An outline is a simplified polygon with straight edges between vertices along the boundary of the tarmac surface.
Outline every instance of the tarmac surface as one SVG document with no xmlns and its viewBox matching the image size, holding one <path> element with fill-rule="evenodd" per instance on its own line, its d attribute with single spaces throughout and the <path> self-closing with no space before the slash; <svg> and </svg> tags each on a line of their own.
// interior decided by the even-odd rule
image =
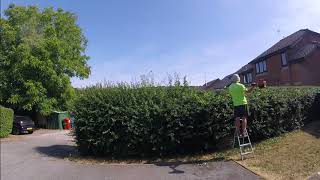
<svg viewBox="0 0 320 180">
<path fill-rule="evenodd" d="M 69 134 L 69 131 L 61 130 L 39 130 L 31 135 L 10 136 L 9 138 L 1 139 L 1 144 L 0 148 L 1 152 L 1 180 L 19 180 L 23 179 L 32 180 L 96 180 L 178 180 L 193 180 L 236 179 L 254 180 L 260 178 L 255 174 L 232 161 L 224 161 L 206 162 L 198 164 L 178 163 L 138 164 L 86 164 L 70 161 L 66 157 L 72 154 L 77 153 L 73 139 Z"/>
</svg>

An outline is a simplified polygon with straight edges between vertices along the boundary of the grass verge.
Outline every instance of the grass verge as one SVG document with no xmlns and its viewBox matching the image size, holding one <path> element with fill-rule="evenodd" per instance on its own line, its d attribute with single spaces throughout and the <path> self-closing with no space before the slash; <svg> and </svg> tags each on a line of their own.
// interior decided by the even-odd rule
<svg viewBox="0 0 320 180">
<path fill-rule="evenodd" d="M 275 138 L 269 139 L 260 143 L 255 146 L 255 158 L 247 159 L 243 161 L 237 161 L 237 162 L 267 179 L 305 179 L 315 173 L 320 171 L 320 121 L 309 124 L 305 129 L 294 131 Z M 236 157 L 232 157 L 233 159 Z"/>
</svg>

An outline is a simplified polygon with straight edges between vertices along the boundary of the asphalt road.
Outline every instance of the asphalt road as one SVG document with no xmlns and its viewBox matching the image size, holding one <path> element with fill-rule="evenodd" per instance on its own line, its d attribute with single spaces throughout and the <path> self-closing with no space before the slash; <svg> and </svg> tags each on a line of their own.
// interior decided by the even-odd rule
<svg viewBox="0 0 320 180">
<path fill-rule="evenodd" d="M 69 131 L 51 131 L 41 130 L 31 135 L 15 136 L 1 140 L 1 180 L 19 180 L 24 179 L 29 180 L 65 180 L 69 179 L 76 180 L 148 180 L 171 180 L 226 179 L 243 179 L 248 180 L 255 179 L 259 179 L 259 177 L 232 161 L 225 162 L 223 161 L 198 164 L 165 163 L 159 164 L 82 164 L 70 161 L 65 158 L 70 154 L 77 153 L 74 147 L 74 143 L 71 137 L 67 135 Z"/>
</svg>

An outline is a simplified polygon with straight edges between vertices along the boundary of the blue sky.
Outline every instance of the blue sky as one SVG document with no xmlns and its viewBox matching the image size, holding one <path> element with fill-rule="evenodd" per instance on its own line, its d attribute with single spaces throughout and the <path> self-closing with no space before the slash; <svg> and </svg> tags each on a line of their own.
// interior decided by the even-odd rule
<svg viewBox="0 0 320 180">
<path fill-rule="evenodd" d="M 41 7 L 59 7 L 77 14 L 79 24 L 89 41 L 86 54 L 90 56 L 89 64 L 92 72 L 89 78 L 84 80 L 73 78 L 71 83 L 76 87 L 82 87 L 105 81 L 117 82 L 122 81 L 138 81 L 141 75 L 148 74 L 151 70 L 156 81 L 162 83 L 166 82 L 168 74 L 178 73 L 181 77 L 186 76 L 191 85 L 199 85 L 216 78 L 222 78 L 226 75 L 236 71 L 243 65 L 247 63 L 282 38 L 300 29 L 308 28 L 315 31 L 320 32 L 320 0 L 314 0 L 227 0 L 107 0 L 103 1 L 93 0 L 89 1 L 69 0 L 1 0 L 1 10 L 6 9 L 11 2 L 20 5 L 37 5 Z"/>
</svg>

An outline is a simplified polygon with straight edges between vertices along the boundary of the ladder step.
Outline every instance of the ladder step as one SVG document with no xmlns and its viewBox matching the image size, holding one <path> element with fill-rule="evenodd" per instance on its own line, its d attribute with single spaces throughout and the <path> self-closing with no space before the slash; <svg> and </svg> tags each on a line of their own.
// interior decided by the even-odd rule
<svg viewBox="0 0 320 180">
<path fill-rule="evenodd" d="M 249 135 L 246 129 L 244 129 L 243 133 L 240 133 L 240 130 L 236 128 L 234 135 L 233 144 L 233 146 L 234 148 L 237 140 L 239 145 L 240 150 L 241 160 L 243 160 L 245 155 L 247 155 L 252 154 L 254 157 L 254 148 L 252 146 L 251 139 L 250 141 Z M 246 146 L 250 146 L 250 149 L 245 148 Z"/>
<path fill-rule="evenodd" d="M 246 144 L 241 144 L 240 147 L 249 146 L 250 145 L 251 147 L 251 143 L 244 143 Z"/>
<path fill-rule="evenodd" d="M 244 134 L 246 135 L 239 135 L 240 138 L 248 137 L 248 134 Z"/>
<path fill-rule="evenodd" d="M 241 152 L 241 156 L 248 155 L 248 154 L 252 154 L 253 152 L 254 151 L 250 151 L 242 153 Z"/>
</svg>

